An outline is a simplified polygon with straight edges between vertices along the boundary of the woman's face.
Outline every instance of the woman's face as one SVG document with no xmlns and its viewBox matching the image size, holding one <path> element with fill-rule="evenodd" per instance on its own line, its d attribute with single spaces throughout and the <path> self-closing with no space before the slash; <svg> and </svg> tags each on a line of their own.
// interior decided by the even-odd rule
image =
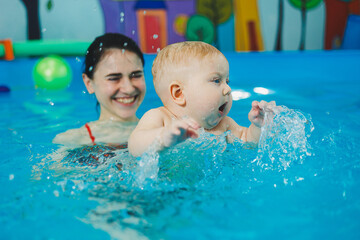
<svg viewBox="0 0 360 240">
<path fill-rule="evenodd" d="M 83 74 L 83 79 L 88 91 L 90 94 L 95 93 L 97 99 L 100 105 L 100 116 L 99 120 L 108 120 L 110 119 L 118 121 L 137 121 L 136 112 L 143 100 L 146 91 L 146 87 L 142 63 L 140 58 L 134 53 L 129 51 L 125 51 L 120 49 L 113 48 L 107 50 L 97 65 L 94 72 L 93 79 L 89 79 L 86 74 Z"/>
</svg>

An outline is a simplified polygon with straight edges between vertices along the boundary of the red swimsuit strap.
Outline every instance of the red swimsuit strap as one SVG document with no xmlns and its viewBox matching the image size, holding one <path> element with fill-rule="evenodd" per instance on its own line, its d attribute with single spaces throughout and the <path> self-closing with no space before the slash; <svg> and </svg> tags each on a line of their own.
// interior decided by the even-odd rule
<svg viewBox="0 0 360 240">
<path fill-rule="evenodd" d="M 95 144 L 95 138 L 92 134 L 91 130 L 88 124 L 86 122 L 85 126 L 88 132 L 92 142 L 95 146 L 96 142 Z"/>
</svg>

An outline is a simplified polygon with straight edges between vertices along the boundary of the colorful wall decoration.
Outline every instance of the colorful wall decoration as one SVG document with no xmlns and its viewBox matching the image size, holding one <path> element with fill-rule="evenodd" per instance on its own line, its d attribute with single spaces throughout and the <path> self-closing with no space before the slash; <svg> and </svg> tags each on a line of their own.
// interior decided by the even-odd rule
<svg viewBox="0 0 360 240">
<path fill-rule="evenodd" d="M 235 28 L 235 51 L 260 51 L 264 50 L 263 43 L 263 39 L 261 34 L 259 13 L 257 4 L 257 0 L 248 0 L 244 1 L 234 1 Z"/>
<path fill-rule="evenodd" d="M 222 50 L 229 51 L 269 51 L 339 49 L 341 46 L 348 16 L 351 14 L 360 15 L 360 0 L 146 0 L 91 0 L 83 1 L 61 0 L 0 0 L 0 40 L 9 38 L 15 41 L 21 41 L 37 39 L 51 39 L 91 41 L 97 36 L 106 32 L 116 32 L 125 34 L 138 42 L 144 52 L 149 53 L 155 53 L 168 44 L 188 40 L 198 40 L 208 42 Z"/>
<path fill-rule="evenodd" d="M 326 8 L 326 15 L 325 38 L 325 49 L 338 49 L 341 47 L 342 39 L 346 25 L 347 17 L 351 14 L 360 15 L 360 0 L 324 0 Z"/>
<path fill-rule="evenodd" d="M 158 1 L 157 4 L 152 4 L 148 6 L 143 2 L 138 2 L 135 6 L 136 13 L 138 25 L 139 41 L 140 46 L 143 51 L 149 53 L 155 53 L 166 46 L 168 42 L 167 35 L 168 37 L 167 28 L 168 23 L 167 18 L 166 4 L 162 1 Z"/>
</svg>

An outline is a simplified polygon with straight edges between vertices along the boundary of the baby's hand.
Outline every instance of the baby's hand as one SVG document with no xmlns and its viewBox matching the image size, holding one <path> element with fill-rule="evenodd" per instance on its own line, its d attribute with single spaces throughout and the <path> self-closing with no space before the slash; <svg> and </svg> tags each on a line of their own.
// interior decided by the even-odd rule
<svg viewBox="0 0 360 240">
<path fill-rule="evenodd" d="M 261 101 L 260 103 L 257 101 L 253 101 L 252 104 L 252 108 L 249 113 L 248 116 L 249 119 L 251 123 L 252 123 L 257 127 L 261 128 L 263 126 L 264 122 L 265 111 L 266 112 L 273 112 L 272 109 L 276 105 L 275 101 L 268 102 L 264 101 Z"/>
<path fill-rule="evenodd" d="M 198 138 L 199 135 L 197 131 L 200 126 L 193 119 L 187 118 L 182 118 L 184 119 L 179 119 L 173 120 L 173 121 L 169 126 L 164 129 L 161 138 L 162 136 L 162 143 L 164 147 L 169 147 L 181 142 L 187 139 L 188 138 Z"/>
</svg>

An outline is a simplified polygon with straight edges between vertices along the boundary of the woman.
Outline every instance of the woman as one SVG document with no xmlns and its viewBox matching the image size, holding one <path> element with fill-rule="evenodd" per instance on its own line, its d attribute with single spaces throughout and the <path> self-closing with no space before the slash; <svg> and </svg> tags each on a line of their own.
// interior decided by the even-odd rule
<svg viewBox="0 0 360 240">
<path fill-rule="evenodd" d="M 145 80 L 143 71 L 144 63 L 144 58 L 142 52 L 133 40 L 121 34 L 109 33 L 97 37 L 89 47 L 85 57 L 85 69 L 82 75 L 83 80 L 89 94 L 95 94 L 100 108 L 100 116 L 98 120 L 86 124 L 80 128 L 76 129 L 71 129 L 63 133 L 58 134 L 53 140 L 53 143 L 62 144 L 76 144 L 83 145 L 106 144 L 117 145 L 126 143 L 129 136 L 137 124 L 138 120 L 135 114 L 138 108 L 143 101 L 146 90 Z"/>
</svg>

